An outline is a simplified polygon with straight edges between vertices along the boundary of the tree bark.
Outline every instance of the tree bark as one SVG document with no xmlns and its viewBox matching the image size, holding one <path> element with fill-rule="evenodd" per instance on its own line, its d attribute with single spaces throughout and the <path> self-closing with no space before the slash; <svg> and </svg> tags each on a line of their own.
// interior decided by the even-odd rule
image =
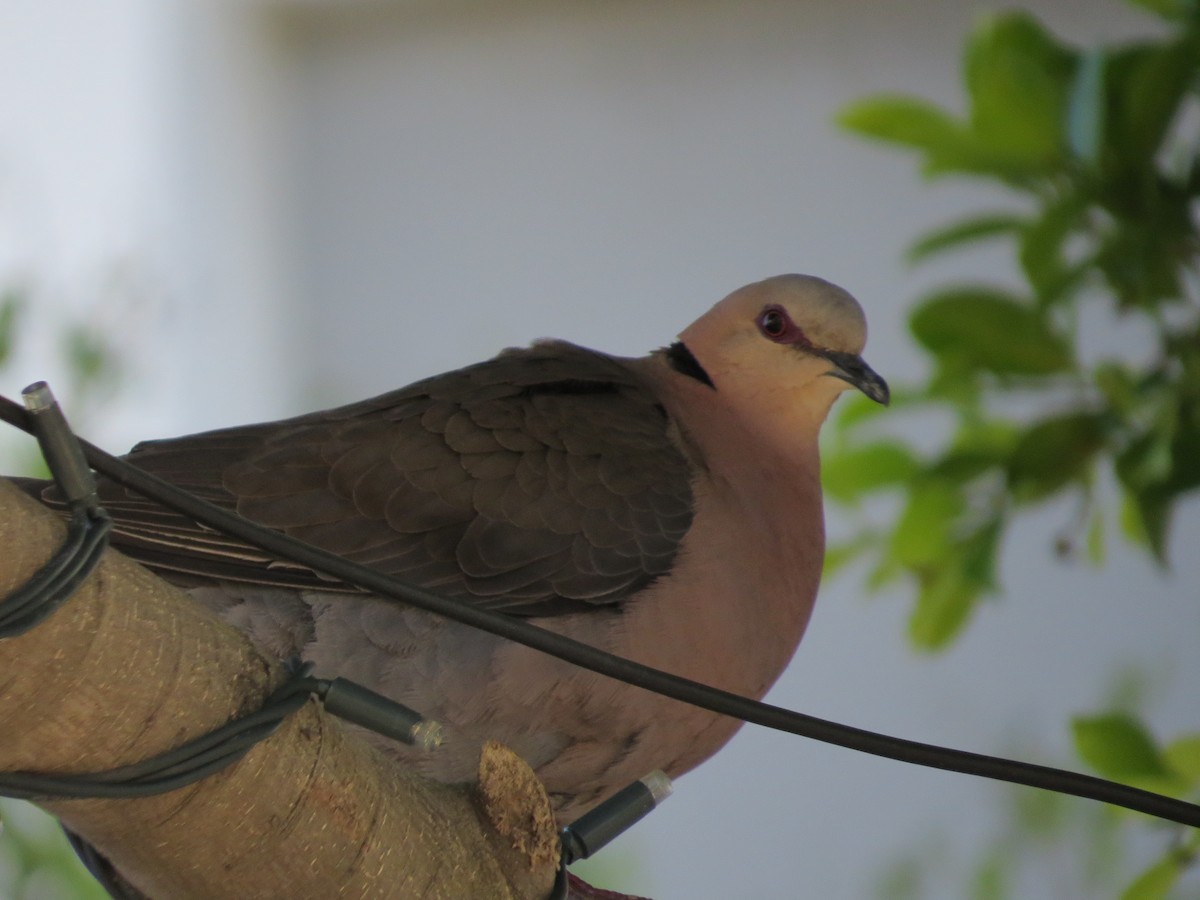
<svg viewBox="0 0 1200 900">
<path fill-rule="evenodd" d="M 474 790 L 422 780 L 351 735 L 312 702 L 233 766 L 187 788 L 148 798 L 112 800 L 48 800 L 38 803 L 107 856 L 126 879 L 151 898 L 287 898 L 546 898 L 554 878 L 559 848 L 546 795 L 528 767 L 504 748 L 488 748 L 485 804 Z M 0 640 L 0 770 L 73 773 L 101 771 L 149 758 L 258 707 L 287 674 L 249 642 L 170 585 L 111 550 L 79 591 L 47 620 L 20 637 Z M 24 583 L 62 541 L 63 527 L 56 517 L 0 478 L 0 598 Z"/>
</svg>

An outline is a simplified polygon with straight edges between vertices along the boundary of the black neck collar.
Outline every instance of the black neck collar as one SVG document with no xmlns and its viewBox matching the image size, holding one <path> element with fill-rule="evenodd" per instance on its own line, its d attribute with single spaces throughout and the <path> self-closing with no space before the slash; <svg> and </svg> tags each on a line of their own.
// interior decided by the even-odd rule
<svg viewBox="0 0 1200 900">
<path fill-rule="evenodd" d="M 675 342 L 668 347 L 665 352 L 668 363 L 676 371 L 700 382 L 715 390 L 716 387 L 711 378 L 688 348 L 681 342 Z"/>
</svg>

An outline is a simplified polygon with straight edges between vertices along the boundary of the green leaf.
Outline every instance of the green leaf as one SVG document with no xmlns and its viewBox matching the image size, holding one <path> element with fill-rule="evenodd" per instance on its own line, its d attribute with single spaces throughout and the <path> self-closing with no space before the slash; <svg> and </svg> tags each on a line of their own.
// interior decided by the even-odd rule
<svg viewBox="0 0 1200 900">
<path fill-rule="evenodd" d="M 1043 315 L 1003 292 L 989 288 L 968 286 L 949 290 L 934 295 L 918 306 L 910 317 L 910 328 L 919 342 L 938 357 L 956 357 L 975 367 L 999 373 L 1041 375 L 1064 371 L 1072 366 L 1072 352 L 1067 342 L 1051 330 Z"/>
<path fill-rule="evenodd" d="M 91 381 L 104 376 L 114 367 L 113 357 L 101 334 L 81 325 L 75 325 L 66 329 L 63 335 L 64 349 L 69 362 L 82 381 Z"/>
<path fill-rule="evenodd" d="M 970 117 L 973 133 L 1004 161 L 1007 168 L 1014 173 L 1043 174 L 1060 162 L 1064 143 L 1063 124 L 1075 62 L 1074 55 L 1059 43 L 1027 12 L 1005 12 L 984 20 L 971 36 L 966 49 L 965 76 L 971 104 Z"/>
<path fill-rule="evenodd" d="M 1176 387 L 1175 406 L 1172 415 L 1173 438 L 1171 448 L 1172 465 L 1170 475 L 1163 487 L 1172 494 L 1180 494 L 1200 487 L 1200 368 L 1196 369 L 1190 383 L 1183 381 Z M 1200 363 L 1200 354 L 1197 355 L 1196 363 Z"/>
<path fill-rule="evenodd" d="M 1119 414 L 1127 415 L 1133 412 L 1141 403 L 1132 374 L 1125 366 L 1115 362 L 1106 362 L 1097 366 L 1092 375 L 1093 382 L 1103 394 L 1110 407 Z"/>
<path fill-rule="evenodd" d="M 1146 490 L 1124 491 L 1121 509 L 1121 520 L 1122 528 L 1128 539 L 1149 549 L 1157 562 L 1165 567 L 1167 563 L 1167 534 L 1173 509 L 1172 496 L 1152 486 Z"/>
<path fill-rule="evenodd" d="M 988 522 L 965 538 L 947 545 L 936 565 L 925 568 L 919 579 L 920 587 L 916 605 L 908 623 L 909 638 L 915 646 L 924 650 L 939 650 L 964 628 L 981 595 L 995 588 L 994 570 L 997 547 L 1002 528 L 1001 520 L 995 519 Z"/>
<path fill-rule="evenodd" d="M 1013 812 L 1014 821 L 1022 833 L 1027 834 L 1039 841 L 1045 841 L 1064 830 L 1067 818 L 1066 796 L 1048 791 L 1034 790 L 1026 791 L 1022 790 L 1012 794 Z"/>
<path fill-rule="evenodd" d="M 1163 750 L 1163 757 L 1168 767 L 1174 772 L 1194 785 L 1200 785 L 1200 733 L 1195 733 L 1178 738 L 1168 743 Z"/>
<path fill-rule="evenodd" d="M 1182 871 L 1180 863 L 1173 855 L 1169 854 L 1141 873 L 1120 895 L 1121 900 L 1164 900 L 1177 882 Z"/>
<path fill-rule="evenodd" d="M 909 248 L 906 255 L 909 263 L 916 263 L 948 250 L 956 249 L 965 244 L 985 239 L 1016 233 L 1024 221 L 1019 217 L 1011 214 L 995 213 L 981 216 L 973 216 L 927 233 Z"/>
<path fill-rule="evenodd" d="M 1108 122 L 1105 145 L 1112 156 L 1110 164 L 1114 171 L 1136 179 L 1150 165 L 1173 121 L 1179 113 L 1185 96 L 1199 68 L 1200 47 L 1194 34 L 1187 34 L 1172 43 L 1146 43 L 1125 48 L 1113 56 L 1109 69 Z"/>
<path fill-rule="evenodd" d="M 875 592 L 896 581 L 903 572 L 903 568 L 889 555 L 885 553 L 880 555 L 878 562 L 869 574 L 866 583 L 868 590 Z"/>
<path fill-rule="evenodd" d="M 992 591 L 996 588 L 995 569 L 996 555 L 1000 538 L 1003 533 L 1004 522 L 999 516 L 987 521 L 973 532 L 955 548 L 955 555 L 966 579 L 982 591 Z"/>
<path fill-rule="evenodd" d="M 932 401 L 935 408 L 951 411 L 958 416 L 970 418 L 981 413 L 984 390 L 980 370 L 975 361 L 967 354 L 949 348 L 937 356 L 935 370 L 925 387 L 925 394 Z"/>
<path fill-rule="evenodd" d="M 1019 431 L 1013 423 L 1003 419 L 991 419 L 979 421 L 972 421 L 960 427 L 948 451 L 930 467 L 929 474 L 961 483 L 969 481 L 987 471 L 1006 465 L 1019 436 Z"/>
<path fill-rule="evenodd" d="M 892 534 L 888 556 L 897 563 L 908 568 L 917 568 L 937 563 L 946 556 L 951 529 L 965 507 L 964 496 L 955 484 L 939 479 L 928 479 L 915 486 L 909 495 L 908 502 Z"/>
<path fill-rule="evenodd" d="M 882 441 L 830 454 L 822 463 L 822 483 L 827 494 L 840 502 L 851 503 L 864 494 L 905 482 L 914 475 L 919 465 L 906 446 L 897 442 Z"/>
<path fill-rule="evenodd" d="M 1033 501 L 1041 499 L 1057 491 L 1069 482 L 1083 477 L 1092 458 L 1103 445 L 1105 436 L 1101 417 L 1091 413 L 1072 413 L 1040 421 L 1027 430 L 1018 442 L 1009 461 L 1008 472 L 1010 488 L 1021 501 Z"/>
<path fill-rule="evenodd" d="M 12 351 L 16 325 L 24 305 L 23 295 L 15 289 L 8 289 L 0 297 L 0 367 L 8 361 Z"/>
<path fill-rule="evenodd" d="M 1170 496 L 1153 489 L 1137 494 L 1138 510 L 1149 546 L 1157 562 L 1165 568 L 1168 564 L 1167 549 L 1168 535 L 1174 504 Z"/>
<path fill-rule="evenodd" d="M 957 567 L 947 563 L 921 582 L 916 605 L 908 623 L 908 637 L 916 648 L 930 651 L 944 648 L 963 628 L 972 612 L 979 589 L 963 578 Z"/>
<path fill-rule="evenodd" d="M 1154 741 L 1141 723 L 1122 712 L 1086 717 L 1077 717 L 1072 720 L 1072 730 L 1076 751 L 1087 764 L 1104 777 L 1124 782 L 1138 779 L 1167 777 L 1171 776 Z"/>
<path fill-rule="evenodd" d="M 849 565 L 879 543 L 878 536 L 870 533 L 862 533 L 851 540 L 832 544 L 826 548 L 823 566 L 823 577 L 827 578 L 831 577 Z"/>
<path fill-rule="evenodd" d="M 1197 238 L 1187 220 L 1184 206 L 1176 197 L 1168 204 L 1158 193 L 1158 183 L 1146 178 L 1144 169 L 1138 171 L 1138 178 L 1122 188 L 1114 188 L 1104 202 L 1123 216 L 1106 234 L 1096 254 L 1095 265 L 1122 308 L 1156 309 L 1168 301 L 1184 298 L 1185 271 L 1190 261 L 1184 249 Z"/>
<path fill-rule="evenodd" d="M 1104 564 L 1106 557 L 1105 532 L 1105 520 L 1101 510 L 1095 510 L 1090 519 L 1086 535 L 1086 546 L 1087 558 L 1092 565 L 1098 567 Z"/>
<path fill-rule="evenodd" d="M 993 454 L 983 451 L 971 449 L 954 449 L 945 454 L 929 468 L 928 473 L 936 477 L 959 483 L 966 483 L 997 466 L 998 461 Z"/>
<path fill-rule="evenodd" d="M 982 454 L 995 463 L 1007 460 L 1020 436 L 1020 430 L 1016 423 L 1006 419 L 993 418 L 976 421 L 971 421 L 963 424 L 954 438 L 953 447 L 955 451 Z"/>
<path fill-rule="evenodd" d="M 1196 12 L 1196 0 L 1126 0 L 1132 5 L 1168 19 L 1184 19 Z"/>
<path fill-rule="evenodd" d="M 1149 543 L 1137 504 L 1132 492 L 1127 490 L 1122 493 L 1119 520 L 1122 532 L 1129 541 L 1145 546 Z"/>
<path fill-rule="evenodd" d="M 976 869 L 971 878 L 970 900 L 1004 900 L 1011 895 L 1011 879 L 1010 875 L 1011 863 L 1006 854 L 994 849 Z"/>
<path fill-rule="evenodd" d="M 899 394 L 903 403 L 903 391 L 897 387 L 893 386 L 890 405 L 886 407 L 858 392 L 853 392 L 853 396 L 843 395 L 837 406 L 837 411 L 833 421 L 834 428 L 839 437 L 845 436 L 858 425 L 882 414 L 888 409 L 896 407 Z"/>
<path fill-rule="evenodd" d="M 1106 53 L 1102 47 L 1088 49 L 1076 72 L 1070 92 L 1067 117 L 1067 129 L 1068 145 L 1075 156 L 1089 166 L 1094 166 L 1099 162 L 1104 131 L 1106 105 L 1105 84 Z"/>
<path fill-rule="evenodd" d="M 1089 205 L 1089 197 L 1071 191 L 1059 200 L 1045 206 L 1040 216 L 1025 225 L 1021 231 L 1019 245 L 1019 260 L 1026 277 L 1034 288 L 1040 304 L 1045 306 L 1061 299 L 1071 286 L 1078 281 L 1081 271 L 1077 266 L 1069 266 L 1064 257 L 1064 245 L 1073 232 L 1084 222 L 1083 218 Z"/>
<path fill-rule="evenodd" d="M 961 124 L 941 108 L 925 100 L 913 96 L 881 94 L 860 100 L 842 109 L 836 117 L 842 127 L 865 136 L 914 148 L 936 155 L 960 144 L 965 139 Z"/>
<path fill-rule="evenodd" d="M 1173 435 L 1170 430 L 1155 428 L 1134 441 L 1116 457 L 1116 472 L 1122 483 L 1135 492 L 1150 485 L 1161 483 L 1170 475 L 1172 467 L 1172 441 Z"/>
<path fill-rule="evenodd" d="M 1003 178 L 1014 174 L 1013 162 L 1004 154 L 998 152 L 992 142 L 981 139 L 964 124 L 936 105 L 919 98 L 902 95 L 881 94 L 863 99 L 847 106 L 838 113 L 837 120 L 841 126 L 862 136 L 917 150 L 923 155 L 922 170 L 927 177 L 956 172 Z"/>
<path fill-rule="evenodd" d="M 991 167 L 990 158 L 985 148 L 977 147 L 962 124 L 938 106 L 922 99 L 908 96 L 881 94 L 855 102 L 840 111 L 836 119 L 842 127 L 864 136 L 922 151 L 925 157 L 924 168 L 927 174 L 958 168 L 985 171 Z"/>
</svg>

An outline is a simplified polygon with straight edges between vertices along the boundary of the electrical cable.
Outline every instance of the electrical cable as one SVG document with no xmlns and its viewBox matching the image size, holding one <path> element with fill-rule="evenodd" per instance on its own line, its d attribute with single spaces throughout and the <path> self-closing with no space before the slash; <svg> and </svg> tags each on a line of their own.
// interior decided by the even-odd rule
<svg viewBox="0 0 1200 900">
<path fill-rule="evenodd" d="M 0 639 L 20 635 L 40 623 L 64 603 L 87 577 L 103 555 L 113 523 L 106 516 L 89 511 L 74 513 L 68 523 L 67 536 L 50 560 L 22 587 L 0 602 Z"/>
<path fill-rule="evenodd" d="M 30 430 L 37 440 L 51 474 L 62 490 L 71 514 L 64 542 L 26 583 L 0 602 L 0 639 L 21 634 L 39 624 L 67 600 L 97 565 L 105 549 L 112 522 L 99 506 L 93 477 L 76 438 L 46 384 L 38 382 L 25 389 L 26 415 Z"/>
<path fill-rule="evenodd" d="M 1104 802 L 1193 827 L 1200 827 L 1200 805 L 1080 773 L 898 738 L 840 724 L 757 701 L 618 657 L 586 644 L 553 633 L 516 618 L 453 601 L 356 564 L 214 506 L 86 442 L 80 441 L 89 464 L 109 479 L 146 496 L 198 522 L 249 543 L 274 556 L 300 564 L 378 596 L 388 597 L 513 641 L 606 676 L 717 713 L 776 730 L 894 760 L 1038 788 Z M 0 419 L 29 431 L 25 410 L 5 398 L 0 398 Z"/>
<path fill-rule="evenodd" d="M 0 772 L 0 795 L 26 800 L 49 798 L 121 798 L 142 797 L 173 791 L 203 779 L 241 759 L 253 746 L 269 737 L 285 719 L 305 704 L 316 689 L 317 680 L 309 675 L 310 666 L 292 667 L 292 676 L 270 695 L 260 709 L 229 721 L 210 732 L 164 752 L 136 763 L 100 772 L 73 774 L 53 774 L 25 772 Z"/>
</svg>

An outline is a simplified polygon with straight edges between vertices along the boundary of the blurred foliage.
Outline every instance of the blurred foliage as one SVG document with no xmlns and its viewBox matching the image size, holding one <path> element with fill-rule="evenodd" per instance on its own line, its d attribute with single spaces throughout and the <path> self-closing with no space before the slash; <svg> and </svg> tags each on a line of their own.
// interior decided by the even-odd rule
<svg viewBox="0 0 1200 900">
<path fill-rule="evenodd" d="M 994 787 L 1004 815 L 977 857 L 955 852 L 955 834 L 931 833 L 881 869 L 874 894 L 882 900 L 920 900 L 932 896 L 954 896 L 969 900 L 1003 900 L 1028 897 L 1053 897 L 1057 900 L 1086 900 L 1113 895 L 1111 885 L 1129 877 L 1131 852 L 1114 819 L 1101 806 L 1076 802 L 1059 794 L 998 785 Z M 1013 754 L 1026 757 L 1033 755 L 1027 746 Z"/>
<path fill-rule="evenodd" d="M 977 857 L 954 852 L 954 835 L 927 835 L 882 869 L 876 883 L 877 896 L 891 900 L 915 900 L 932 895 L 988 900 L 1042 896 L 1088 899 L 1104 897 L 1125 900 L 1198 900 L 1200 896 L 1200 832 L 1055 793 L 1005 785 L 993 785 L 1002 802 L 1000 822 Z M 1072 724 L 1076 752 L 1100 775 L 1177 796 L 1195 795 L 1200 789 L 1200 734 L 1192 734 L 1159 744 L 1134 710 L 1147 708 L 1143 680 L 1131 672 L 1121 673 L 1104 713 L 1076 718 Z M 1010 755 L 1023 758 L 1046 758 L 1046 748 L 1023 741 Z M 1147 868 L 1145 858 L 1165 843 L 1166 851 Z M 1131 822 L 1145 823 L 1142 829 L 1124 827 Z"/>
<path fill-rule="evenodd" d="M 12 355 L 13 339 L 18 319 L 23 307 L 23 295 L 13 287 L 0 292 L 0 367 L 4 366 Z"/>
<path fill-rule="evenodd" d="M 870 96 L 841 111 L 840 121 L 849 131 L 915 152 L 926 177 L 982 182 L 996 188 L 995 206 L 921 236 L 910 246 L 909 261 L 946 260 L 983 246 L 1007 246 L 1015 261 L 1016 284 L 958 283 L 941 285 L 916 302 L 908 319 L 911 333 L 931 364 L 923 383 L 895 386 L 892 413 L 857 397 L 836 418 L 824 476 L 828 496 L 855 509 L 889 496 L 899 503 L 898 512 L 884 528 L 862 527 L 850 541 L 829 548 L 827 571 L 865 562 L 872 589 L 904 581 L 916 592 L 908 636 L 922 650 L 941 650 L 959 636 L 982 598 L 999 592 L 998 563 L 1005 536 L 1023 512 L 1052 500 L 1075 511 L 1055 542 L 1057 554 L 1103 564 L 1112 527 L 1166 567 L 1173 511 L 1200 483 L 1200 129 L 1200 0 L 1128 0 L 1161 19 L 1160 38 L 1079 48 L 1061 41 L 1026 11 L 991 15 L 967 37 L 964 60 L 967 112 L 958 117 L 920 98 L 901 95 Z M 1112 712 L 1076 718 L 1071 727 L 1078 757 L 1099 775 L 1181 797 L 1200 797 L 1200 732 L 1161 743 L 1133 713 Z M 1124 887 L 1123 900 L 1170 898 L 1185 870 L 1200 869 L 1200 833 L 1171 827 L 1162 857 Z M 1024 807 L 974 877 L 970 896 L 990 900 L 1017 895 L 1005 861 L 1039 835 L 1067 835 L 1071 827 L 1040 828 Z M 921 447 L 887 431 L 902 416 L 923 424 L 932 418 L 951 425 L 939 444 L 936 429 L 920 427 Z M 920 870 L 901 862 L 884 889 L 918 897 Z M 1098 358 L 1084 327 L 1098 320 L 1120 341 Z M 1099 822 L 1147 822 L 1144 831 L 1165 826 L 1101 809 Z M 1113 844 L 1099 825 L 1089 825 L 1092 849 Z M 1056 807 L 1064 801 L 1047 796 L 1025 805 Z"/>
<path fill-rule="evenodd" d="M 49 306 L 35 289 L 24 283 L 0 286 L 0 373 L 8 368 L 20 368 L 17 350 L 31 343 L 19 339 L 22 334 L 39 330 L 53 332 L 48 357 L 38 359 L 38 368 L 59 371 L 63 380 L 54 380 L 52 386 L 60 402 L 71 411 L 72 425 L 85 432 L 89 422 L 103 415 L 105 402 L 111 400 L 120 389 L 125 371 L 112 334 L 113 322 L 98 318 L 72 317 L 62 311 L 45 312 Z M 13 429 L 0 429 L 0 446 L 4 452 L 4 474 L 48 475 L 36 445 Z M 111 305 L 128 307 L 117 297 Z"/>
<path fill-rule="evenodd" d="M 8 900 L 105 900 L 108 896 L 78 861 L 55 820 L 28 803 L 0 798 L 0 874 L 0 896 Z"/>
<path fill-rule="evenodd" d="M 104 900 L 108 895 L 82 866 L 55 820 L 29 803 L 0 797 L 0 898 L 7 900 Z M 77 399 L 94 399 L 112 389 L 119 380 L 120 367 L 103 334 L 79 322 L 62 325 L 59 347 L 69 377 L 68 392 Z M 0 290 L 0 371 L 10 364 L 19 333 L 32 301 L 28 290 L 13 286 Z M 12 445 L 25 452 L 4 450 L 4 474 L 46 475 L 45 467 L 35 446 L 26 439 Z"/>
<path fill-rule="evenodd" d="M 1165 17 L 1167 36 L 1131 44 L 1078 48 L 1062 43 L 1025 11 L 990 16 L 970 35 L 965 51 L 966 115 L 959 118 L 921 99 L 891 95 L 866 98 L 841 111 L 841 123 L 858 134 L 916 151 L 927 176 L 987 181 L 999 188 L 997 206 L 920 237 L 909 251 L 914 263 L 1001 242 L 1010 248 L 1019 267 L 1019 285 L 944 284 L 918 300 L 909 316 L 910 331 L 932 364 L 924 383 L 896 387 L 892 415 L 857 397 L 836 420 L 826 473 L 828 495 L 851 506 L 890 491 L 903 503 L 895 525 L 831 548 L 830 566 L 869 559 L 874 588 L 906 577 L 917 591 L 910 636 L 923 649 L 943 648 L 966 625 L 979 599 L 998 590 L 995 561 L 1009 528 L 1020 512 L 1053 499 L 1073 497 L 1081 510 L 1059 543 L 1064 555 L 1081 546 L 1099 563 L 1112 523 L 1165 566 L 1174 507 L 1200 486 L 1200 238 L 1196 217 L 1200 187 L 1200 145 L 1195 132 L 1200 66 L 1200 7 L 1196 2 L 1139 2 Z M 927 451 L 880 432 L 898 416 L 931 412 L 949 416 L 954 431 L 943 444 Z M 1111 355 L 1089 359 L 1080 320 L 1097 316 L 1135 336 Z M 1099 488 L 1110 472 L 1121 496 L 1120 512 L 1109 509 Z"/>
<path fill-rule="evenodd" d="M 1183 735 L 1162 745 L 1153 737 L 1148 727 L 1134 714 L 1127 712 L 1110 712 L 1102 714 L 1077 717 L 1071 723 L 1076 752 L 1099 776 L 1180 798 L 1200 796 L 1200 732 Z M 1186 872 L 1200 865 L 1200 830 L 1158 824 L 1170 831 L 1167 851 L 1153 864 L 1129 883 L 1120 895 L 1121 900 L 1164 900 Z"/>
</svg>

